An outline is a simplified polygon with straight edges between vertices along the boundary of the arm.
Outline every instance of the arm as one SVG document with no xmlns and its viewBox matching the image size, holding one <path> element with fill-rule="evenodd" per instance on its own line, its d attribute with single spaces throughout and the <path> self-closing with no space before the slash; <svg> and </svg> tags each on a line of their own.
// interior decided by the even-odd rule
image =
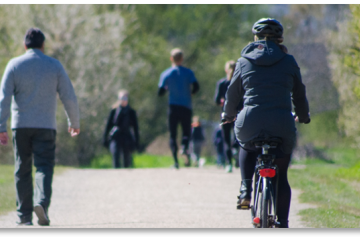
<svg viewBox="0 0 360 240">
<path fill-rule="evenodd" d="M 139 131 L 138 122 L 137 118 L 136 111 L 133 110 L 132 113 L 132 123 L 134 130 L 135 138 L 135 142 L 137 149 L 139 146 L 139 142 L 140 144 L 139 137 Z"/>
<path fill-rule="evenodd" d="M 165 95 L 166 91 L 166 89 L 162 87 L 158 88 L 158 96 L 162 96 Z"/>
<path fill-rule="evenodd" d="M 241 72 L 241 68 L 240 61 L 239 59 L 236 64 L 235 70 L 230 84 L 226 93 L 226 99 L 224 107 L 225 114 L 224 118 L 228 121 L 233 121 L 237 115 L 239 106 L 243 106 L 243 97 L 245 93 L 245 92 L 242 86 Z"/>
<path fill-rule="evenodd" d="M 108 135 L 113 126 L 114 126 L 113 121 L 114 116 L 115 112 L 115 110 L 112 110 L 109 115 L 107 123 L 105 129 L 103 136 L 103 145 L 106 147 L 108 147 Z"/>
<path fill-rule="evenodd" d="M 221 89 L 221 82 L 223 81 L 218 81 L 220 82 L 217 82 L 215 93 L 215 95 L 214 100 L 217 105 L 221 105 L 221 92 L 220 87 Z"/>
<path fill-rule="evenodd" d="M 165 95 L 167 88 L 167 78 L 165 74 L 165 72 L 163 72 L 160 76 L 159 82 L 158 85 L 158 96 L 162 96 Z"/>
<path fill-rule="evenodd" d="M 200 89 L 200 87 L 197 81 L 195 82 L 193 82 L 193 86 L 192 93 L 193 94 L 197 93 Z"/>
<path fill-rule="evenodd" d="M 58 72 L 58 83 L 57 90 L 59 94 L 60 99 L 64 106 L 66 114 L 68 119 L 69 131 L 74 130 L 79 131 L 80 127 L 80 122 L 79 109 L 76 95 L 72 84 L 67 74 L 61 64 L 59 63 L 60 64 Z"/>
<path fill-rule="evenodd" d="M 189 81 L 191 85 L 192 84 L 193 87 L 192 88 L 191 94 L 193 94 L 197 93 L 200 89 L 199 83 L 198 82 L 196 78 L 195 77 L 194 73 L 190 70 L 190 77 Z"/>
<path fill-rule="evenodd" d="M 6 67 L 3 77 L 2 77 L 0 93 L 0 142 L 1 144 L 6 145 L 8 141 L 7 126 L 6 122 L 10 115 L 10 108 L 12 96 L 14 94 L 15 88 L 14 75 L 10 61 Z"/>
<path fill-rule="evenodd" d="M 300 73 L 300 69 L 295 62 L 296 65 L 294 79 L 294 83 L 292 93 L 292 99 L 294 106 L 294 110 L 296 114 L 298 117 L 300 123 L 308 123 L 310 122 L 309 113 L 309 105 L 306 96 L 306 88 L 305 86 L 302 82 L 301 74 Z"/>
<path fill-rule="evenodd" d="M 6 122 L 10 115 L 10 109 L 12 97 L 14 93 L 15 87 L 14 78 L 14 74 L 12 69 L 12 65 L 9 63 L 6 68 L 3 77 L 2 76 L 0 95 L 0 132 L 7 132 L 7 127 Z"/>
</svg>

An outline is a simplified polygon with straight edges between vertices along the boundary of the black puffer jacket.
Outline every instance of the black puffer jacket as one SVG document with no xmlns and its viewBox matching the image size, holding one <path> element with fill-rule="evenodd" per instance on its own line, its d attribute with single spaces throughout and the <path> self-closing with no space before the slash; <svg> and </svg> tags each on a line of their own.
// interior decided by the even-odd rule
<svg viewBox="0 0 360 240">
<path fill-rule="evenodd" d="M 225 118 L 229 120 L 237 116 L 235 124 L 235 130 L 236 136 L 242 147 L 249 150 L 253 149 L 249 142 L 255 138 L 264 135 L 279 137 L 283 139 L 282 149 L 284 153 L 291 153 L 295 143 L 296 132 L 295 123 L 291 111 L 293 101 L 295 111 L 299 118 L 299 121 L 305 123 L 309 122 L 309 108 L 306 96 L 306 90 L 301 78 L 300 70 L 293 56 L 283 52 L 278 45 L 271 41 L 258 41 L 249 44 L 242 50 L 241 57 L 237 62 L 234 74 L 226 94 L 225 111 Z M 237 107 L 239 103 L 243 103 L 243 108 L 238 114 Z"/>
</svg>

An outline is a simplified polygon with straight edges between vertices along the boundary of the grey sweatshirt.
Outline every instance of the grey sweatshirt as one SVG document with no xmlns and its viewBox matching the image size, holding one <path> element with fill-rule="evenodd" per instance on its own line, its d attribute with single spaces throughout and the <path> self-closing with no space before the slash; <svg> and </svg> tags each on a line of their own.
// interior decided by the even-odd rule
<svg viewBox="0 0 360 240">
<path fill-rule="evenodd" d="M 71 82 L 63 67 L 59 61 L 44 54 L 38 49 L 28 49 L 26 53 L 18 57 L 11 59 L 7 65 L 1 82 L 0 97 L 0 132 L 7 131 L 6 122 L 10 114 L 10 105 L 11 103 L 12 114 L 11 129 L 22 128 L 35 128 L 56 129 L 57 92 L 65 108 L 68 119 L 69 126 L 73 128 L 80 128 L 79 117 L 79 110 L 76 96 Z"/>
</svg>

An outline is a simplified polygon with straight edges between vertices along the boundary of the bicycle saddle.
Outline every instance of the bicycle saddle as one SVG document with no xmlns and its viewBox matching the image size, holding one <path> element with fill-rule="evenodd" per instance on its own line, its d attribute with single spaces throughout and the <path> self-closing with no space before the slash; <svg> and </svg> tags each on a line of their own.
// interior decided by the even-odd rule
<svg viewBox="0 0 360 240">
<path fill-rule="evenodd" d="M 264 145 L 266 144 L 270 146 L 272 148 L 276 147 L 280 144 L 282 143 L 282 139 L 277 137 L 258 137 L 260 138 L 256 138 L 251 141 L 252 144 L 256 146 L 254 147 L 260 148 Z"/>
</svg>

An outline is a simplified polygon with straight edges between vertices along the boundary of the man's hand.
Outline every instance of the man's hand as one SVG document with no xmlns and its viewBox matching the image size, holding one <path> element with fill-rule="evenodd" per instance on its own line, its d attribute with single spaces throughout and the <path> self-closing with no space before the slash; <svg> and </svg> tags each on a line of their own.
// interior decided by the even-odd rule
<svg viewBox="0 0 360 240">
<path fill-rule="evenodd" d="M 7 145 L 8 143 L 9 138 L 7 132 L 1 132 L 0 135 L 0 144 L 3 145 Z"/>
<path fill-rule="evenodd" d="M 80 129 L 77 129 L 69 127 L 68 130 L 68 131 L 71 135 L 71 137 L 75 137 L 75 136 L 79 135 L 80 131 Z"/>
</svg>

